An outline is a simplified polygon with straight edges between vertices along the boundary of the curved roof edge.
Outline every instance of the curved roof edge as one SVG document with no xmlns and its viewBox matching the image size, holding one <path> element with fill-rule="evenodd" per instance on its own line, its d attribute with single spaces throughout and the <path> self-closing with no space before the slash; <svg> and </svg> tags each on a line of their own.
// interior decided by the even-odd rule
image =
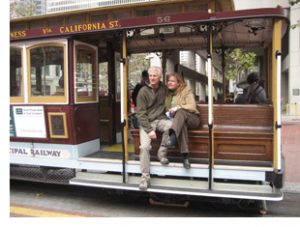
<svg viewBox="0 0 300 227">
<path fill-rule="evenodd" d="M 243 19 L 260 18 L 279 18 L 284 20 L 289 23 L 288 15 L 287 11 L 281 7 L 275 8 L 267 8 L 233 11 L 212 13 L 204 12 L 199 12 L 183 13 L 164 15 L 143 17 L 143 20 L 139 17 L 108 21 L 101 21 L 93 23 L 87 23 L 85 22 L 74 25 L 58 25 L 47 28 L 43 27 L 19 31 L 13 31 L 10 36 L 12 40 L 20 40 L 32 38 L 69 35 L 83 33 L 89 33 L 112 30 L 120 30 L 136 28 L 142 28 L 173 25 L 197 23 L 210 23 Z M 167 18 L 167 20 L 158 20 L 158 18 Z"/>
</svg>

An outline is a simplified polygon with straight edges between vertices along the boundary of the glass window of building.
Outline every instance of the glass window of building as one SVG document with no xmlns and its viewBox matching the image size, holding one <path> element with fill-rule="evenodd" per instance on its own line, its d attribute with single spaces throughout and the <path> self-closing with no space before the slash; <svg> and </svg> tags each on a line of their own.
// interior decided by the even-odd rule
<svg viewBox="0 0 300 227">
<path fill-rule="evenodd" d="M 200 73 L 201 73 L 201 57 L 197 54 L 195 54 L 195 67 L 197 72 Z"/>
<path fill-rule="evenodd" d="M 115 68 L 116 84 L 116 92 L 115 97 L 116 95 L 116 101 L 120 101 L 121 95 L 121 82 L 120 67 L 120 63 L 121 57 L 120 53 L 116 52 L 115 53 Z"/>
<path fill-rule="evenodd" d="M 66 102 L 66 93 L 65 62 L 65 46 L 58 44 L 48 44 L 41 46 L 32 47 L 28 50 L 29 52 L 29 64 L 28 71 L 30 84 L 29 95 L 29 102 L 35 102 L 33 103 L 42 102 L 50 103 L 59 102 Z"/>
<path fill-rule="evenodd" d="M 108 62 L 101 62 L 103 63 L 99 63 L 99 92 L 100 96 L 108 96 L 109 92 L 109 88 L 108 71 Z"/>
<path fill-rule="evenodd" d="M 22 58 L 22 48 L 12 47 L 10 49 L 10 92 L 11 102 L 22 102 L 24 101 L 23 94 L 24 94 L 23 87 L 23 77 Z"/>
<path fill-rule="evenodd" d="M 97 88 L 96 53 L 96 49 L 86 45 L 78 44 L 80 45 L 76 45 L 75 51 L 76 55 L 75 62 L 75 88 L 76 102 L 89 102 L 97 100 Z"/>
</svg>

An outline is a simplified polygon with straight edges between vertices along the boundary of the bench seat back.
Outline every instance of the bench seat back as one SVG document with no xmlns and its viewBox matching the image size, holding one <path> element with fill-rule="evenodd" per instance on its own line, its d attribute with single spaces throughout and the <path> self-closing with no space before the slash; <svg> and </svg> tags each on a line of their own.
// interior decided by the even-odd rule
<svg viewBox="0 0 300 227">
<path fill-rule="evenodd" d="M 244 105 L 222 104 L 215 104 L 213 108 L 214 146 L 214 158 L 216 161 L 221 160 L 248 161 L 257 161 L 272 162 L 273 158 L 273 105 Z M 200 112 L 200 125 L 198 129 L 189 131 L 189 142 L 190 156 L 196 158 L 208 159 L 209 155 L 209 141 L 208 118 L 208 104 L 198 104 L 198 108 Z M 139 153 L 139 134 L 138 129 L 132 129 L 132 134 L 134 139 L 136 155 Z M 159 146 L 161 137 L 160 136 L 157 140 L 152 142 L 151 156 L 152 154 L 156 158 L 156 153 Z M 178 149 L 169 150 L 169 156 L 180 156 Z"/>
</svg>

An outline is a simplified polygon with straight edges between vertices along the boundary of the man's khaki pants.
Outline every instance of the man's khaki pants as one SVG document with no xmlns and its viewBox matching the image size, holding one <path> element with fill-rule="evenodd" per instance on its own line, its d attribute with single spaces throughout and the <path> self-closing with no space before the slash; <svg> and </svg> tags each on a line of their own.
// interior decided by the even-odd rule
<svg viewBox="0 0 300 227">
<path fill-rule="evenodd" d="M 151 140 L 149 137 L 147 132 L 140 126 L 140 162 L 141 172 L 143 176 L 147 176 L 148 177 L 150 173 L 150 156 L 151 144 Z M 162 146 L 165 142 L 169 135 L 169 130 L 173 122 L 167 119 L 163 119 L 161 120 L 156 120 L 150 123 L 154 131 L 158 131 L 163 132 L 162 139 L 158 152 L 158 157 L 161 158 L 166 156 L 167 154 L 167 148 Z"/>
</svg>

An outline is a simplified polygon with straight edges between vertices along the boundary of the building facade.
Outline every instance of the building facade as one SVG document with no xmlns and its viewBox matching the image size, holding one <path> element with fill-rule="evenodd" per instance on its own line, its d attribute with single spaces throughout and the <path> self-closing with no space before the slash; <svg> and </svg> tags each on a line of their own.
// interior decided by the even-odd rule
<svg viewBox="0 0 300 227">
<path fill-rule="evenodd" d="M 83 0 L 85 1 L 79 0 L 45 0 L 47 4 L 47 13 L 52 13 L 63 12 L 73 10 L 84 9 L 98 7 L 104 7 L 127 4 L 130 4 L 142 2 L 147 2 L 152 1 L 154 0 Z"/>
</svg>

